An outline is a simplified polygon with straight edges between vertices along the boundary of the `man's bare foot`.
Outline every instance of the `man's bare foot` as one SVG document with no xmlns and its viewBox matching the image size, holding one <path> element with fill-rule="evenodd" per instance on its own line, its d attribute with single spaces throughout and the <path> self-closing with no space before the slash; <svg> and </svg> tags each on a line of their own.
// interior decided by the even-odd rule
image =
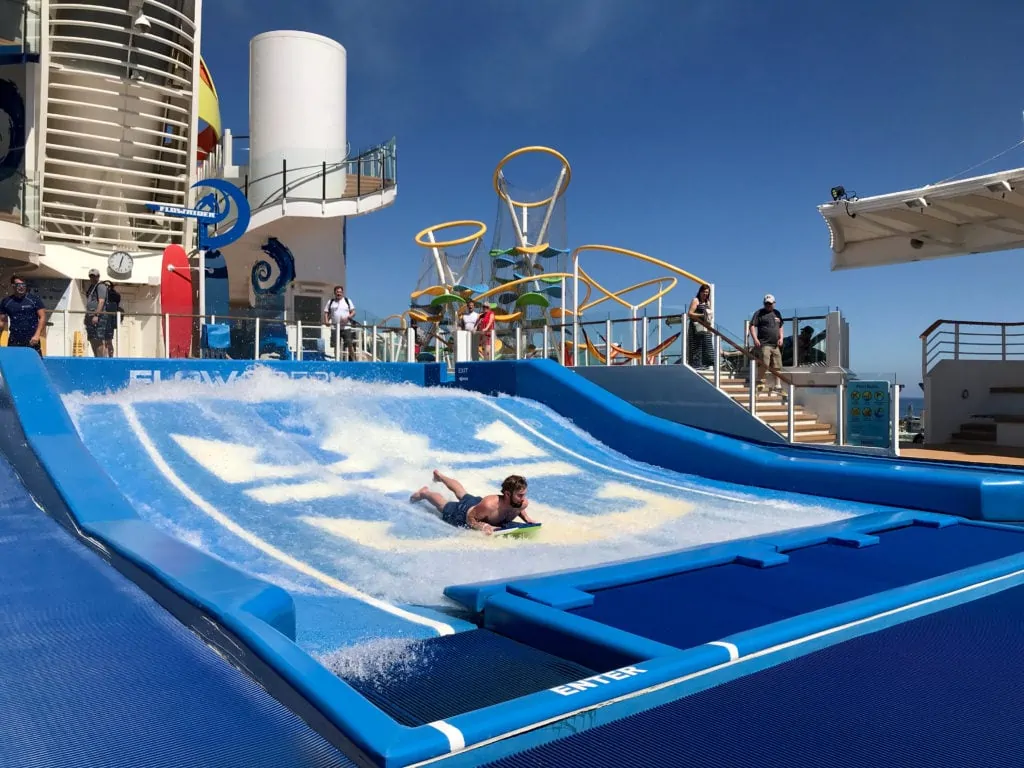
<svg viewBox="0 0 1024 768">
<path fill-rule="evenodd" d="M 441 474 L 439 470 L 434 470 L 433 473 L 433 478 L 434 482 L 443 482 Z"/>
<path fill-rule="evenodd" d="M 429 489 L 426 486 L 422 487 L 416 492 L 411 495 L 409 500 L 414 503 L 425 498 L 426 494 L 429 493 Z"/>
</svg>

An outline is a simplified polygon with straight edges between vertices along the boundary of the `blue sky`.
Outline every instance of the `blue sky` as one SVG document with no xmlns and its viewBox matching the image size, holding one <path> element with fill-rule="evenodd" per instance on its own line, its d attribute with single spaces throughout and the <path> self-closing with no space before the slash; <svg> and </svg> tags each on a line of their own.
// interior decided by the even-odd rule
<svg viewBox="0 0 1024 768">
<path fill-rule="evenodd" d="M 381 314 L 403 310 L 417 279 L 423 254 L 411 241 L 416 232 L 436 222 L 467 218 L 493 223 L 498 209 L 490 178 L 497 160 L 516 147 L 539 144 L 555 147 L 571 160 L 574 176 L 567 197 L 569 242 L 618 244 L 671 262 L 716 284 L 718 320 L 738 332 L 768 290 L 783 308 L 829 306 L 841 308 L 851 326 L 851 364 L 859 372 L 894 372 L 914 389 L 920 378 L 920 332 L 938 317 L 998 321 L 1020 320 L 1024 262 L 1019 251 L 847 272 L 831 272 L 828 231 L 816 209 L 836 183 L 866 196 L 934 183 L 988 158 L 1024 137 L 1024 46 L 1019 45 L 1024 9 L 1018 0 L 932 0 L 770 3 L 759 0 L 519 0 L 206 0 L 203 51 L 220 93 L 224 124 L 238 134 L 247 133 L 248 43 L 253 35 L 276 28 L 312 31 L 337 39 L 348 51 L 348 137 L 355 148 L 398 137 L 400 194 L 394 208 L 350 222 L 348 290 L 359 305 Z M 592 268 L 611 285 L 622 287 L 652 274 L 634 265 L 598 256 Z M 524 163 L 506 169 L 513 181 L 533 182 L 558 170 Z M 1016 150 L 970 175 L 1024 165 L 1024 151 Z M 693 292 L 681 285 L 674 300 L 681 305 Z"/>
</svg>

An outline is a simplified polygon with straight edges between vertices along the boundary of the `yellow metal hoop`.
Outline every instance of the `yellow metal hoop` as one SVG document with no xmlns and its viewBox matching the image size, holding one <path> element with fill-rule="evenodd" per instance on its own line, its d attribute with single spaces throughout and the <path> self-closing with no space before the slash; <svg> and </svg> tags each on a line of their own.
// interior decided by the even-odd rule
<svg viewBox="0 0 1024 768">
<path fill-rule="evenodd" d="M 570 164 L 566 157 L 556 150 L 541 146 L 530 146 L 518 149 L 508 154 L 498 163 L 493 176 L 493 185 L 496 193 L 500 198 L 507 199 L 515 206 L 526 208 L 535 208 L 545 206 L 565 193 L 570 183 L 572 173 Z M 513 200 L 504 193 L 500 185 L 500 180 L 503 167 L 512 160 L 520 156 L 532 152 L 537 152 L 550 155 L 561 162 L 566 172 L 560 188 L 556 190 L 554 194 L 543 200 L 531 203 L 526 203 Z"/>
<path fill-rule="evenodd" d="M 448 248 L 468 244 L 483 237 L 487 231 L 486 225 L 480 221 L 470 220 L 460 220 L 434 225 L 423 230 L 415 236 L 414 240 L 418 246 L 428 248 Z M 465 237 L 453 240 L 432 242 L 423 239 L 428 235 L 441 230 L 459 226 L 474 226 L 478 228 L 477 232 Z"/>
<path fill-rule="evenodd" d="M 606 245 L 591 244 L 577 247 L 571 254 L 571 261 L 576 262 L 582 252 L 591 251 L 605 251 L 637 259 L 654 265 L 685 278 L 699 285 L 710 283 L 696 276 L 669 263 L 645 254 L 614 246 Z"/>
</svg>

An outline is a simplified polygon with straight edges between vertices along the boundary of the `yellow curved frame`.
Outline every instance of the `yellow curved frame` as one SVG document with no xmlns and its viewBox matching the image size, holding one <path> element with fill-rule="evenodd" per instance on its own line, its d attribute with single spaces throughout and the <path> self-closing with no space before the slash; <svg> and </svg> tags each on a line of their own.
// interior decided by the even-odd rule
<svg viewBox="0 0 1024 768">
<path fill-rule="evenodd" d="M 487 227 L 483 222 L 472 220 L 459 220 L 434 225 L 423 230 L 416 235 L 414 240 L 417 245 L 427 248 L 449 248 L 467 244 L 482 238 L 487 232 Z M 441 230 L 459 226 L 477 226 L 479 231 L 465 237 L 447 241 L 440 241 L 432 242 L 424 240 L 427 235 Z"/>
<path fill-rule="evenodd" d="M 577 261 L 581 253 L 589 251 L 600 251 L 609 252 L 637 259 L 664 269 L 670 272 L 685 278 L 699 285 L 711 283 L 700 278 L 665 261 L 637 252 L 615 246 L 593 244 L 579 246 L 572 251 L 571 258 L 573 262 Z"/>
<path fill-rule="evenodd" d="M 591 302 L 580 305 L 578 309 L 581 313 L 608 300 L 614 300 L 632 310 L 634 306 L 624 301 L 620 297 L 639 289 L 658 284 L 668 283 L 667 287 L 661 289 L 651 297 L 636 305 L 635 309 L 640 309 L 653 303 L 673 290 L 678 284 L 678 278 L 672 277 L 655 278 L 638 283 L 613 293 L 604 287 L 584 272 L 581 267 L 579 271 L 581 276 L 593 282 L 594 286 L 606 295 Z"/>
<path fill-rule="evenodd" d="M 495 192 L 500 198 L 507 199 L 514 205 L 524 208 L 535 208 L 545 206 L 565 193 L 569 186 L 572 173 L 571 166 L 566 157 L 556 150 L 542 146 L 529 146 L 515 150 L 504 157 L 498 164 L 493 175 L 493 184 Z M 554 194 L 543 200 L 531 203 L 526 203 L 513 200 L 506 195 L 501 189 L 499 181 L 503 167 L 512 160 L 518 157 L 532 152 L 537 152 L 549 155 L 558 159 L 566 170 L 566 174 L 560 187 Z"/>
</svg>

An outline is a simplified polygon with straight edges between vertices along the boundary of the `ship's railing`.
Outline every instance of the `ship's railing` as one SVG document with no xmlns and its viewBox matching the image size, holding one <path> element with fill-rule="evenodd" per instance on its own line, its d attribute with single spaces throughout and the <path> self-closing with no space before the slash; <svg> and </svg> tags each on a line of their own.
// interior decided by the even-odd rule
<svg viewBox="0 0 1024 768">
<path fill-rule="evenodd" d="M 247 136 L 226 136 L 231 148 L 219 146 L 201 164 L 198 174 L 199 178 L 224 177 L 229 163 L 233 166 L 243 167 L 244 171 L 236 182 L 243 191 L 253 211 L 284 202 L 310 202 L 323 203 L 357 199 L 372 194 L 394 189 L 397 184 L 397 144 L 394 138 L 353 155 L 348 151 L 336 160 L 324 160 L 316 163 L 290 162 L 285 158 L 274 162 L 272 171 L 254 176 L 247 145 Z"/>
<path fill-rule="evenodd" d="M 920 336 L 922 344 L 922 381 L 939 361 L 948 359 L 957 360 L 982 360 L 995 361 L 1024 360 L 1024 322 L 961 321 L 940 319 L 931 324 Z"/>
<path fill-rule="evenodd" d="M 108 332 L 97 335 L 93 317 L 97 314 L 80 310 L 56 310 L 48 312 L 43 344 L 44 354 L 48 356 L 143 358 L 185 357 L 199 359 L 259 359 L 405 362 L 415 360 L 415 349 L 410 355 L 409 345 L 414 336 L 412 330 L 394 326 L 362 325 L 352 326 L 349 334 L 316 320 L 286 321 L 263 317 L 224 315 L 193 315 L 168 313 L 114 312 L 99 313 Z M 105 336 L 109 340 L 97 350 L 90 336 Z M 226 338 L 214 331 L 225 326 L 227 330 Z"/>
</svg>

